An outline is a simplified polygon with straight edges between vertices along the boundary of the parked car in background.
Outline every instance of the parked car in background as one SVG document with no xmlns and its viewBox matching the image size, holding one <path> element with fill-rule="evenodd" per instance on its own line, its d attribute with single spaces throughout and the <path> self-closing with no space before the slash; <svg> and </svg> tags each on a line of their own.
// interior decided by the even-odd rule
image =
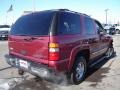
<svg viewBox="0 0 120 90">
<path fill-rule="evenodd" d="M 105 31 L 108 35 L 109 33 L 109 29 L 113 26 L 109 25 L 105 25 L 104 28 Z"/>
<path fill-rule="evenodd" d="M 88 15 L 72 11 L 65 9 L 60 9 L 56 10 L 49 10 L 37 12 L 35 12 L 31 14 L 25 15 L 19 18 L 12 27 L 10 31 L 9 40 L 9 54 L 5 56 L 6 58 L 7 63 L 19 69 L 19 73 L 22 73 L 24 71 L 30 72 L 34 75 L 41 77 L 45 79 L 54 79 L 56 78 L 52 76 L 54 75 L 58 76 L 59 72 L 61 72 L 65 74 L 67 76 L 68 80 L 75 84 L 79 84 L 80 83 L 84 80 L 87 70 L 87 68 L 95 62 L 99 60 L 100 57 L 104 56 L 109 59 L 112 55 L 114 51 L 113 45 L 113 41 L 112 37 L 108 36 L 109 35 L 104 34 L 104 30 L 100 22 L 88 16 Z"/>
<path fill-rule="evenodd" d="M 116 34 L 116 30 L 115 27 L 111 27 L 109 30 L 109 34 L 112 35 Z"/>
<path fill-rule="evenodd" d="M 116 30 L 117 34 L 120 34 L 120 26 L 116 26 Z"/>
<path fill-rule="evenodd" d="M 8 25 L 0 25 L 0 40 L 7 40 L 8 39 L 8 35 L 10 30 L 10 26 Z"/>
</svg>

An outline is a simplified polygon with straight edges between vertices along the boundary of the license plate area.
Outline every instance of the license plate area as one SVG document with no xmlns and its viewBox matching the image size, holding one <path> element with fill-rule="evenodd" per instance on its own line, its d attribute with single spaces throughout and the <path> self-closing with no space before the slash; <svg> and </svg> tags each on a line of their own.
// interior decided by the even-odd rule
<svg viewBox="0 0 120 90">
<path fill-rule="evenodd" d="M 29 63 L 27 61 L 23 60 L 20 59 L 19 62 L 20 67 L 27 69 L 29 68 Z"/>
</svg>

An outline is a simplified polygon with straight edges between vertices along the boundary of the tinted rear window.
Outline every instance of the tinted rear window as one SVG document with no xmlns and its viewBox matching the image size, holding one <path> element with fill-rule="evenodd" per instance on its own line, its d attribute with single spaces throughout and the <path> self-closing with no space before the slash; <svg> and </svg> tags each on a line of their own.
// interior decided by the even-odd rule
<svg viewBox="0 0 120 90">
<path fill-rule="evenodd" d="M 58 19 L 58 34 L 62 35 L 60 34 L 65 35 L 63 34 L 67 35 L 72 34 L 77 34 L 81 32 L 81 28 L 80 15 L 75 14 L 67 12 L 61 12 Z"/>
<path fill-rule="evenodd" d="M 24 16 L 23 16 L 16 21 L 16 22 L 12 27 L 10 34 L 15 35 L 33 35 L 37 36 L 42 35 L 48 35 L 49 33 L 49 29 L 51 25 L 52 20 L 54 13 L 52 12 L 37 12 L 39 13 L 34 13 Z"/>
</svg>

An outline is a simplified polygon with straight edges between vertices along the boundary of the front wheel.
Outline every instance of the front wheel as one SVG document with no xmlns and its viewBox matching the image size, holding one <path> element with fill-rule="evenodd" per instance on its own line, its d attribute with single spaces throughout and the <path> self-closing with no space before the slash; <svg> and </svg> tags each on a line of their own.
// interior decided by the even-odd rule
<svg viewBox="0 0 120 90">
<path fill-rule="evenodd" d="M 77 85 L 81 83 L 84 79 L 85 78 L 86 70 L 87 69 L 86 66 L 86 59 L 82 56 L 81 56 L 77 58 L 74 65 L 72 75 L 71 73 L 71 77 L 72 83 Z"/>
<path fill-rule="evenodd" d="M 114 48 L 113 47 L 109 47 L 105 55 L 107 59 L 108 57 L 108 59 L 111 58 L 114 53 Z"/>
</svg>

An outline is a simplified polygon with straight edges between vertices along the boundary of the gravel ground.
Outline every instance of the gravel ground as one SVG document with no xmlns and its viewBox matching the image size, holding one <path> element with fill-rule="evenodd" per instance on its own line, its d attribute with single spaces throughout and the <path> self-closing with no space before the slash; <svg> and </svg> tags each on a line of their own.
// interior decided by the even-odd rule
<svg viewBox="0 0 120 90">
<path fill-rule="evenodd" d="M 120 41 L 120 35 L 115 35 L 113 36 L 114 42 L 114 47 L 116 52 L 116 56 L 112 58 L 109 60 L 104 60 L 99 64 L 91 68 L 89 71 L 85 81 L 78 85 L 71 85 L 64 82 L 60 83 L 62 84 L 57 84 L 50 82 L 38 79 L 37 79 L 33 76 L 32 75 L 27 73 L 23 76 L 19 76 L 17 72 L 17 69 L 14 68 L 9 66 L 5 61 L 4 56 L 7 52 L 8 54 L 7 41 L 0 41 L 0 90 L 120 90 Z"/>
</svg>

